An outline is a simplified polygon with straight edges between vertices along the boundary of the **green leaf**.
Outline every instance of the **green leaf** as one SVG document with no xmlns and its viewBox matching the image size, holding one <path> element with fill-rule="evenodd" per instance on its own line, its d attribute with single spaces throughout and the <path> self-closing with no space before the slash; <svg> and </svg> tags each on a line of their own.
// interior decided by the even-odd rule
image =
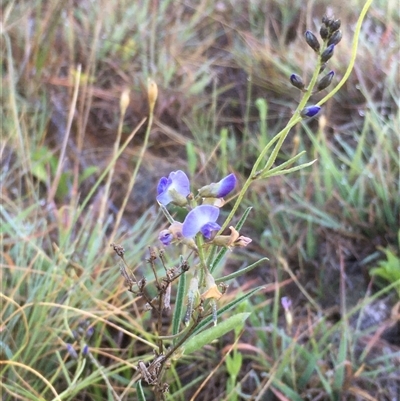
<svg viewBox="0 0 400 401">
<path fill-rule="evenodd" d="M 193 143 L 189 140 L 186 144 L 186 151 L 187 155 L 188 167 L 189 174 L 190 176 L 194 176 L 196 170 L 197 162 L 197 158 L 195 149 Z"/>
<path fill-rule="evenodd" d="M 81 183 L 86 179 L 93 175 L 94 174 L 98 171 L 98 167 L 96 166 L 90 166 L 83 170 L 84 171 L 80 174 L 79 179 L 79 183 Z"/>
<path fill-rule="evenodd" d="M 258 98 L 255 102 L 255 106 L 256 106 L 259 112 L 260 124 L 260 135 L 259 140 L 261 150 L 262 149 L 266 146 L 268 142 L 267 129 L 267 125 L 268 105 L 265 99 L 263 98 Z"/>
<path fill-rule="evenodd" d="M 216 339 L 222 336 L 228 332 L 234 329 L 238 324 L 242 324 L 248 317 L 251 314 L 248 312 L 234 315 L 223 321 L 215 326 L 208 329 L 192 337 L 188 340 L 184 346 L 184 353 L 188 355 L 200 349 L 207 344 L 209 344 Z"/>
<path fill-rule="evenodd" d="M 234 351 L 232 355 L 227 355 L 225 360 L 227 371 L 228 372 L 230 376 L 237 377 L 240 371 L 242 364 L 243 357 L 241 353 L 240 352 Z"/>
<path fill-rule="evenodd" d="M 217 311 L 217 318 L 221 318 L 219 317 L 225 312 L 232 309 L 254 294 L 256 292 L 264 288 L 263 285 L 252 290 L 236 299 L 235 299 Z M 193 335 L 195 335 L 199 332 L 205 327 L 213 320 L 213 316 L 211 315 L 203 319 L 196 328 L 193 333 Z"/>
<path fill-rule="evenodd" d="M 146 401 L 146 397 L 145 397 L 141 382 L 141 380 L 139 380 L 136 384 L 137 398 L 138 401 Z"/>
<path fill-rule="evenodd" d="M 270 170 L 260 175 L 259 178 L 266 178 L 274 176 L 278 176 L 288 174 L 302 169 L 310 166 L 315 163 L 318 160 L 316 159 L 313 160 L 302 164 L 298 166 L 287 169 L 280 168 L 284 165 L 277 166 L 279 167 Z M 288 163 L 286 162 L 287 163 L 282 163 L 284 164 Z"/>
<path fill-rule="evenodd" d="M 184 305 L 184 300 L 186 288 L 186 274 L 184 273 L 180 276 L 179 280 L 176 298 L 174 312 L 172 320 L 172 334 L 175 335 L 179 332 L 180 324 L 182 320 Z"/>
<path fill-rule="evenodd" d="M 273 168 L 267 171 L 264 171 L 264 169 L 258 172 L 258 177 L 263 177 L 267 174 L 270 175 L 270 174 L 274 175 L 277 172 L 292 164 L 296 161 L 307 152 L 305 151 L 301 151 L 300 153 L 294 156 L 285 162 L 276 167 Z"/>
<path fill-rule="evenodd" d="M 262 258 L 256 262 L 246 267 L 228 275 L 222 277 L 215 280 L 216 283 L 218 283 L 230 280 L 240 276 L 252 270 L 263 262 L 265 262 L 269 260 L 268 258 Z"/>
<path fill-rule="evenodd" d="M 36 163 L 38 164 L 32 164 L 32 175 L 41 182 L 46 184 L 48 179 L 48 173 L 43 164 Z"/>
</svg>

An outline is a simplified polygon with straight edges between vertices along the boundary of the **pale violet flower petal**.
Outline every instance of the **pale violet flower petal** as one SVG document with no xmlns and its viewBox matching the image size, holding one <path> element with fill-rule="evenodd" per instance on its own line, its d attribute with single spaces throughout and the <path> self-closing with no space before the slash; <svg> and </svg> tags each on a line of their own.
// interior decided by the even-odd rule
<svg viewBox="0 0 400 401">
<path fill-rule="evenodd" d="M 210 222 L 201 227 L 200 231 L 205 238 L 209 240 L 210 239 L 212 238 L 214 232 L 218 231 L 221 227 L 216 223 L 214 222 Z"/>
<path fill-rule="evenodd" d="M 190 192 L 190 183 L 188 177 L 183 171 L 179 170 L 169 174 L 168 178 L 164 177 L 161 178 L 158 184 L 157 189 L 158 196 L 157 197 L 157 201 L 165 206 L 172 202 L 173 202 L 179 205 L 184 205 L 186 202 L 186 198 Z"/>
<path fill-rule="evenodd" d="M 214 206 L 210 205 L 202 205 L 197 207 L 190 211 L 186 217 L 182 227 L 182 235 L 187 238 L 193 238 L 201 229 L 204 225 L 211 223 L 215 223 L 218 218 L 220 209 Z"/>
</svg>

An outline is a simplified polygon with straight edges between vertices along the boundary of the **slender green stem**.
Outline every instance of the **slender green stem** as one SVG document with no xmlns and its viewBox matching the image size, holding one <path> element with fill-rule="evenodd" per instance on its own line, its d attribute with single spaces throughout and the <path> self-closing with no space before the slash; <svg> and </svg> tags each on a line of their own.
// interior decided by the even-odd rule
<svg viewBox="0 0 400 401">
<path fill-rule="evenodd" d="M 301 113 L 311 96 L 319 75 L 322 63 L 319 56 L 318 61 L 309 85 L 294 113 L 284 129 L 282 129 L 262 151 L 254 164 L 251 172 L 238 195 L 235 203 L 232 209 L 224 223 L 219 233 L 221 233 L 229 224 L 236 212 L 252 182 L 260 175 L 266 176 L 266 172 L 272 167 L 285 140 L 291 129 L 302 120 Z M 354 36 L 351 59 L 349 65 L 343 78 L 335 88 L 316 105 L 322 105 L 336 93 L 346 81 L 350 75 L 354 65 L 357 53 L 358 44 L 362 23 L 373 0 L 368 0 L 362 10 L 358 19 Z M 271 146 L 271 142 L 277 142 L 262 171 L 256 172 Z"/>
</svg>

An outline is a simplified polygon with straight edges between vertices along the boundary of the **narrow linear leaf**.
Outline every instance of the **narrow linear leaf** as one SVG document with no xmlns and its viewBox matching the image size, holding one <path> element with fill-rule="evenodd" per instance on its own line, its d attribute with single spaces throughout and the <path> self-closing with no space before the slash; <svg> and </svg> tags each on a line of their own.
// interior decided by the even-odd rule
<svg viewBox="0 0 400 401">
<path fill-rule="evenodd" d="M 232 309 L 238 305 L 258 291 L 264 288 L 265 287 L 261 286 L 254 289 L 234 300 L 229 303 L 217 311 L 217 318 L 220 318 L 221 315 L 227 311 Z M 200 323 L 193 332 L 192 336 L 197 334 L 213 320 L 213 316 L 211 315 L 210 315 L 200 322 Z"/>
<path fill-rule="evenodd" d="M 338 355 L 338 359 L 336 363 L 337 368 L 335 370 L 334 380 L 333 385 L 334 389 L 340 391 L 343 387 L 344 382 L 345 378 L 345 371 L 346 365 L 345 365 L 348 348 L 348 341 L 345 324 L 342 328 L 342 334 L 340 342 Z"/>
<path fill-rule="evenodd" d="M 272 176 L 276 176 L 288 174 L 302 169 L 310 166 L 316 162 L 318 160 L 316 159 L 315 159 L 311 161 L 289 169 L 284 170 L 280 170 L 276 172 L 271 174 L 272 169 L 268 172 L 262 175 L 261 178 L 267 178 Z"/>
<path fill-rule="evenodd" d="M 236 223 L 235 229 L 238 231 L 240 231 L 244 224 L 249 214 L 252 209 L 252 207 L 248 207 L 245 211 L 243 215 L 237 224 Z"/>
<path fill-rule="evenodd" d="M 273 386 L 275 387 L 284 394 L 287 398 L 284 399 L 288 399 L 292 401 L 302 401 L 303 399 L 298 393 L 282 382 L 278 380 L 275 379 L 273 382 Z"/>
<path fill-rule="evenodd" d="M 142 386 L 141 381 L 140 379 L 136 384 L 137 398 L 138 401 L 146 401 L 146 400 Z"/>
<path fill-rule="evenodd" d="M 294 156 L 285 162 L 276 167 L 273 168 L 267 171 L 261 170 L 258 174 L 258 176 L 264 177 L 265 174 L 268 174 L 268 177 L 270 174 L 274 174 L 277 172 L 282 170 L 286 167 L 292 164 L 296 161 L 307 152 L 305 151 L 301 151 L 300 153 Z"/>
<path fill-rule="evenodd" d="M 207 344 L 209 344 L 216 339 L 222 336 L 244 322 L 250 314 L 249 312 L 245 313 L 240 313 L 230 317 L 217 325 L 206 330 L 197 335 L 190 338 L 184 346 L 184 353 L 188 355 L 200 349 Z"/>
<path fill-rule="evenodd" d="M 256 262 L 246 267 L 228 275 L 222 277 L 215 280 L 216 283 L 218 283 L 230 280 L 240 276 L 252 270 L 260 264 L 269 260 L 268 258 L 262 258 Z"/>
<path fill-rule="evenodd" d="M 179 332 L 180 326 L 180 324 L 182 320 L 184 305 L 184 301 L 186 286 L 186 274 L 184 273 L 180 276 L 179 280 L 176 299 L 173 317 L 172 320 L 172 334 L 175 335 Z"/>
</svg>

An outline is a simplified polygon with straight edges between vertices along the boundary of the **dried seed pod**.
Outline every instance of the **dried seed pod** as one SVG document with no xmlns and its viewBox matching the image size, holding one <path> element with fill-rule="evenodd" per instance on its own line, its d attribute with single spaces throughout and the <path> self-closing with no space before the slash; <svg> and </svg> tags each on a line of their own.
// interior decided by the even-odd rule
<svg viewBox="0 0 400 401">
<path fill-rule="evenodd" d="M 328 87 L 331 83 L 334 75 L 334 71 L 330 71 L 329 73 L 322 78 L 320 80 L 317 84 L 317 91 L 320 91 Z"/>
<path fill-rule="evenodd" d="M 324 63 L 328 61 L 333 55 L 334 51 L 334 45 L 332 44 L 326 48 L 321 55 L 321 62 Z"/>
<path fill-rule="evenodd" d="M 296 74 L 291 74 L 290 79 L 291 84 L 297 88 L 301 90 L 304 89 L 304 85 L 305 86 L 300 76 Z"/>
<path fill-rule="evenodd" d="M 342 32 L 339 30 L 338 30 L 334 32 L 329 39 L 327 44 L 328 46 L 332 45 L 336 45 L 341 41 L 342 37 Z"/>
<path fill-rule="evenodd" d="M 311 31 L 307 30 L 305 33 L 305 38 L 307 43 L 315 52 L 319 52 L 320 48 L 320 45 L 317 38 L 316 37 Z"/>
</svg>

